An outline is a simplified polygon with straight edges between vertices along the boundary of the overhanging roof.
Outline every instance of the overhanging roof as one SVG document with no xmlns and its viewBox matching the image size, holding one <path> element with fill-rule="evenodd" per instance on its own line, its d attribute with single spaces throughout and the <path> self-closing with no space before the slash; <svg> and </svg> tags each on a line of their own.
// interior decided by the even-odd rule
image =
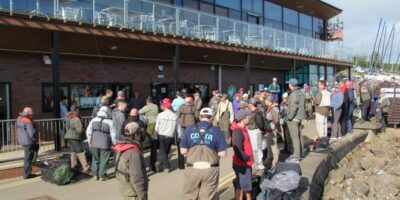
<svg viewBox="0 0 400 200">
<path fill-rule="evenodd" d="M 303 13 L 318 17 L 324 19 L 330 19 L 336 16 L 342 12 L 342 10 L 336 7 L 321 0 L 268 0 L 270 1 L 283 6 L 286 7 L 296 10 Z"/>
</svg>

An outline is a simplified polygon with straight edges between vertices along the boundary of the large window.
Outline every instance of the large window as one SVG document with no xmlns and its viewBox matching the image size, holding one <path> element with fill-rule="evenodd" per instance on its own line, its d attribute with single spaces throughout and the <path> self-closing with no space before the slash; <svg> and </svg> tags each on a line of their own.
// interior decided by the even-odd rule
<svg viewBox="0 0 400 200">
<path fill-rule="evenodd" d="M 305 35 L 311 37 L 313 36 L 312 31 L 312 17 L 308 15 L 300 13 L 300 34 Z"/>
<path fill-rule="evenodd" d="M 283 29 L 286 31 L 296 33 L 298 33 L 298 12 L 288 8 L 283 8 L 283 19 L 284 25 Z"/>
<path fill-rule="evenodd" d="M 68 107 L 73 104 L 77 104 L 83 109 L 90 109 L 99 104 L 100 101 L 100 97 L 104 95 L 107 88 L 111 89 L 116 97 L 117 92 L 121 90 L 124 91 L 127 100 L 131 97 L 132 85 L 128 83 L 107 83 L 109 84 L 101 83 L 61 83 L 60 90 L 60 99 L 66 99 L 68 103 Z M 53 97 L 53 89 L 51 83 L 42 83 L 42 108 L 43 112 L 51 112 L 54 106 Z"/>
<path fill-rule="evenodd" d="M 193 9 L 198 10 L 198 1 L 196 0 L 183 0 L 183 6 L 189 8 Z"/>
<path fill-rule="evenodd" d="M 262 15 L 262 0 L 242 0 L 242 8 L 243 12 L 249 12 L 258 14 Z"/>
<path fill-rule="evenodd" d="M 214 13 L 214 6 L 212 4 L 200 2 L 200 10 L 204 12 L 213 13 Z"/>
<path fill-rule="evenodd" d="M 216 0 L 216 4 L 222 6 L 238 10 L 240 10 L 240 0 Z"/>
<path fill-rule="evenodd" d="M 217 6 L 215 8 L 215 14 L 221 16 L 227 17 L 229 16 L 228 13 L 228 9 L 223 7 Z"/>
<path fill-rule="evenodd" d="M 316 17 L 313 17 L 313 37 L 318 39 L 322 39 L 323 31 L 323 20 Z"/>
<path fill-rule="evenodd" d="M 265 1 L 264 4 L 264 10 L 265 24 L 266 26 L 278 29 L 282 29 L 282 7 L 279 5 L 272 3 L 268 1 Z"/>
</svg>

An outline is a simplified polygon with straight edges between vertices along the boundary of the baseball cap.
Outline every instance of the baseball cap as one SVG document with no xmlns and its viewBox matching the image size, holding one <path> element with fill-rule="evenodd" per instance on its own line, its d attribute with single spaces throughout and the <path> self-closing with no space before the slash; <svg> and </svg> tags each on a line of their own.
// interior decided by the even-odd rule
<svg viewBox="0 0 400 200">
<path fill-rule="evenodd" d="M 283 92 L 282 98 L 288 98 L 288 93 L 286 91 L 284 94 Z"/>
<path fill-rule="evenodd" d="M 276 79 L 274 76 L 273 81 L 277 81 L 277 77 Z"/>
<path fill-rule="evenodd" d="M 294 78 L 291 78 L 290 80 L 285 83 L 290 84 L 297 85 L 298 84 L 298 80 Z"/>
<path fill-rule="evenodd" d="M 251 116 L 251 112 L 248 110 L 240 110 L 234 114 L 234 117 L 236 121 L 240 121 L 244 119 L 245 117 L 250 116 Z"/>
<path fill-rule="evenodd" d="M 127 136 L 131 136 L 136 133 L 137 133 L 137 132 L 140 127 L 138 123 L 136 122 L 131 122 L 127 123 L 124 129 L 123 135 Z"/>
<path fill-rule="evenodd" d="M 244 91 L 244 88 L 240 87 L 242 88 L 239 88 L 239 91 Z"/>
<path fill-rule="evenodd" d="M 203 108 L 202 110 L 201 108 L 200 115 L 214 116 L 213 110 L 210 108 Z"/>
<path fill-rule="evenodd" d="M 171 106 L 171 102 L 169 98 L 164 98 L 163 100 L 162 98 L 161 105 L 161 106 L 167 109 L 171 109 L 172 105 Z"/>
</svg>

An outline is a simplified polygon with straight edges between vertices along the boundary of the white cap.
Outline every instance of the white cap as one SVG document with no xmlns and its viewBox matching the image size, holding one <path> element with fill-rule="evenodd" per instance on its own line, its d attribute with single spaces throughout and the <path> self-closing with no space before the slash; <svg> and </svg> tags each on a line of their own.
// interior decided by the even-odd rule
<svg viewBox="0 0 400 200">
<path fill-rule="evenodd" d="M 282 98 L 288 98 L 288 93 L 286 91 L 284 94 L 283 92 Z"/>
<path fill-rule="evenodd" d="M 274 76 L 273 81 L 277 81 L 277 77 L 276 79 Z"/>
<path fill-rule="evenodd" d="M 200 115 L 214 116 L 213 110 L 210 108 L 203 108 L 202 110 L 201 108 Z"/>
</svg>

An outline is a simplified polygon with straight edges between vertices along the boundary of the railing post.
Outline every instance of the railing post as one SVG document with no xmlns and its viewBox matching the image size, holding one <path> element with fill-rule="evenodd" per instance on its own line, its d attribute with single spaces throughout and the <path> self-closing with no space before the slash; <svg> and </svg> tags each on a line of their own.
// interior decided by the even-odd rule
<svg viewBox="0 0 400 200">
<path fill-rule="evenodd" d="M 219 17 L 216 17 L 216 24 L 215 37 L 215 41 L 219 41 Z"/>
<path fill-rule="evenodd" d="M 54 116 L 52 116 L 56 119 L 60 118 L 60 97 L 59 93 L 60 85 L 59 81 L 60 77 L 59 70 L 59 58 L 60 42 L 59 44 L 60 33 L 56 31 L 52 33 L 52 50 L 51 58 L 52 64 L 52 73 L 53 99 L 53 112 Z M 59 133 L 60 129 L 56 126 L 54 130 L 55 148 L 56 151 L 61 151 L 61 138 Z"/>
<path fill-rule="evenodd" d="M 155 32 L 156 32 L 155 27 L 155 19 L 156 21 L 155 17 L 156 19 L 155 10 L 155 3 L 152 3 L 152 13 L 153 17 L 152 24 L 152 31 Z"/>
<path fill-rule="evenodd" d="M 179 16 L 180 12 L 179 8 L 174 8 L 176 9 L 175 12 L 176 21 L 175 24 L 176 22 L 175 31 L 175 35 L 180 35 L 180 18 Z"/>
<path fill-rule="evenodd" d="M 10 15 L 13 15 L 13 1 L 11 0 L 9 0 L 10 11 Z"/>
<path fill-rule="evenodd" d="M 93 13 L 93 17 L 92 15 L 93 19 L 92 18 L 93 22 L 94 26 L 96 23 L 96 13 L 95 8 L 96 0 L 93 0 L 92 9 Z"/>
<path fill-rule="evenodd" d="M 124 10 L 123 13 L 123 27 L 126 28 L 127 28 L 127 24 L 128 12 L 128 1 L 130 0 L 124 0 L 123 5 L 124 9 L 123 7 Z"/>
</svg>

